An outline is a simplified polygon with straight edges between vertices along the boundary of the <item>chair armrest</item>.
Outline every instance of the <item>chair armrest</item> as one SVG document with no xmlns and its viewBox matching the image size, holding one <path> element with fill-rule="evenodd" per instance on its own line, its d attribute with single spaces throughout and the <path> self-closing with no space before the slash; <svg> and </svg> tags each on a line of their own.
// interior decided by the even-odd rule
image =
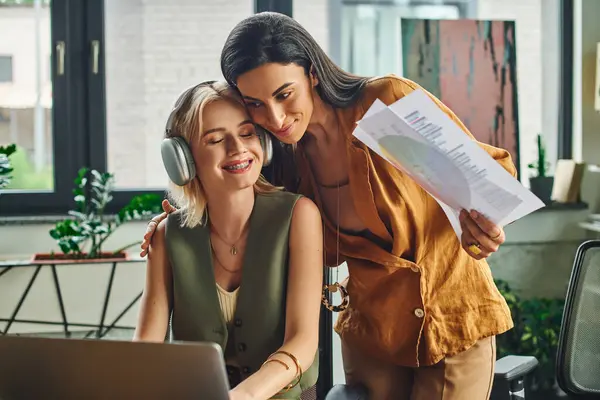
<svg viewBox="0 0 600 400">
<path fill-rule="evenodd" d="M 364 386 L 360 385 L 351 385 L 339 384 L 333 386 L 331 390 L 326 394 L 325 400 L 368 400 L 368 391 Z"/>
<path fill-rule="evenodd" d="M 530 356 L 521 356 L 509 355 L 497 360 L 495 366 L 495 379 L 501 379 L 507 381 L 512 381 L 524 377 L 536 368 L 538 364 L 538 360 L 534 357 Z"/>
<path fill-rule="evenodd" d="M 526 376 L 536 368 L 538 364 L 538 360 L 534 357 L 526 356 L 518 356 L 510 355 L 496 361 L 495 366 L 495 375 L 490 400 L 512 400 L 525 398 L 525 384 Z"/>
</svg>

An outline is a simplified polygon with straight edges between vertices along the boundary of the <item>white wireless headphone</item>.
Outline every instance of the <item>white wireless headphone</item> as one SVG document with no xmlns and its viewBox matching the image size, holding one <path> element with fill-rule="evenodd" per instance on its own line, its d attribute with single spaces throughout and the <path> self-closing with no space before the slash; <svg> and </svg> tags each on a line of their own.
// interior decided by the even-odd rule
<svg viewBox="0 0 600 400">
<path fill-rule="evenodd" d="M 211 86 L 217 81 L 205 81 L 186 90 L 179 96 L 167 120 L 165 131 L 165 138 L 162 142 L 161 147 L 161 154 L 163 163 L 170 180 L 177 185 L 182 186 L 186 185 L 194 179 L 196 175 L 196 169 L 194 159 L 188 144 L 185 139 L 173 131 L 173 124 L 175 116 L 184 104 L 189 100 L 189 96 L 198 88 L 202 86 Z M 273 147 L 270 135 L 260 126 L 256 126 L 257 133 L 260 139 L 263 150 L 263 166 L 267 166 L 271 163 L 273 155 Z"/>
</svg>

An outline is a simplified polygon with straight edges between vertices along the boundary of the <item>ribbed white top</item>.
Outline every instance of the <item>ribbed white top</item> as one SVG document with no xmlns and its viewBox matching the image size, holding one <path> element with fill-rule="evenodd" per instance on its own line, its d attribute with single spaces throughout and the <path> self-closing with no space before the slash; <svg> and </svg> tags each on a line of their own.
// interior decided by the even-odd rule
<svg viewBox="0 0 600 400">
<path fill-rule="evenodd" d="M 228 326 L 232 323 L 235 313 L 238 295 L 239 287 L 234 290 L 233 292 L 229 292 L 224 289 L 218 284 L 216 284 L 217 288 L 217 292 L 222 313 L 225 321 Z"/>
</svg>

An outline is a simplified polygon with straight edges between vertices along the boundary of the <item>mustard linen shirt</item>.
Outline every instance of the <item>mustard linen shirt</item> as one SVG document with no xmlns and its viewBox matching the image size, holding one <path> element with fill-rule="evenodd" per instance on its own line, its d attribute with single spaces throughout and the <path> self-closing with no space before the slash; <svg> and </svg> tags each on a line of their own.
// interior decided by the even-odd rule
<svg viewBox="0 0 600 400">
<path fill-rule="evenodd" d="M 415 367 L 435 364 L 444 358 L 464 351 L 483 338 L 502 333 L 513 327 L 509 308 L 496 287 L 487 261 L 473 259 L 462 247 L 446 216 L 434 198 L 408 177 L 352 136 L 357 121 L 361 119 L 373 102 L 378 99 L 389 105 L 421 86 L 410 80 L 391 75 L 370 80 L 356 106 L 336 110 L 347 145 L 350 190 L 358 215 L 370 232 L 377 237 L 379 244 L 362 236 L 340 233 L 340 260 L 347 262 L 350 277 L 348 288 L 351 306 L 339 315 L 335 329 L 346 343 L 375 357 L 398 365 Z M 299 144 L 297 161 L 300 173 L 300 193 L 314 200 L 321 210 L 325 223 L 325 247 L 328 265 L 336 266 L 336 227 L 327 217 L 319 197 L 319 191 L 306 156 Z M 516 171 L 508 151 L 484 144 L 477 143 L 514 176 Z M 439 107 L 458 124 L 465 133 L 475 140 L 469 131 L 453 112 L 429 93 Z"/>
</svg>

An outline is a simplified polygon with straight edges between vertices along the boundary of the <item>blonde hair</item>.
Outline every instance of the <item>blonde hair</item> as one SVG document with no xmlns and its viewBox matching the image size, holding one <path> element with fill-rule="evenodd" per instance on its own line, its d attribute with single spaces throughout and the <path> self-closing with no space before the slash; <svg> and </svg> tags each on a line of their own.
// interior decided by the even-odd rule
<svg viewBox="0 0 600 400">
<path fill-rule="evenodd" d="M 199 139 L 203 110 L 207 105 L 219 100 L 223 100 L 237 103 L 245 107 L 244 103 L 238 92 L 226 82 L 218 81 L 212 83 L 202 84 L 193 89 L 187 96 L 182 105 L 173 117 L 171 133 L 167 137 L 181 136 L 189 144 Z M 196 176 L 192 181 L 182 187 L 170 182 L 168 195 L 172 203 L 180 209 L 182 226 L 191 228 L 204 224 L 207 206 L 207 198 L 201 180 Z M 255 193 L 268 193 L 282 190 L 267 181 L 261 174 L 254 186 Z"/>
</svg>

